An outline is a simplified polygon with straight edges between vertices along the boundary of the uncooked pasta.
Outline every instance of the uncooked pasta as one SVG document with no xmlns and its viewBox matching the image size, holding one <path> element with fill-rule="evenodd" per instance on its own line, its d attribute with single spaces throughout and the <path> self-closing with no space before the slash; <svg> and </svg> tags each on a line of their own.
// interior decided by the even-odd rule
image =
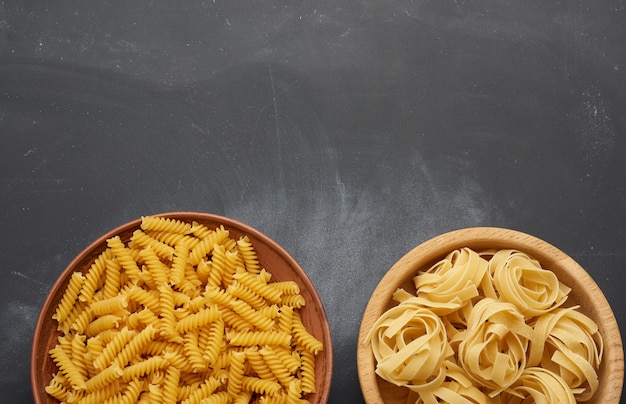
<svg viewBox="0 0 626 404">
<path fill-rule="evenodd" d="M 401 288 L 392 295 L 396 304 L 379 317 L 366 337 L 365 343 L 370 345 L 376 361 L 376 374 L 386 381 L 408 389 L 408 403 L 431 404 L 446 402 L 465 403 L 572 403 L 590 400 L 598 387 L 597 371 L 600 365 L 603 351 L 603 340 L 595 322 L 580 311 L 578 306 L 563 307 L 570 291 L 552 272 L 526 253 L 512 249 L 483 251 L 461 248 L 450 253 L 427 270 L 418 272 L 414 277 L 415 294 Z"/>
<path fill-rule="evenodd" d="M 144 217 L 140 227 L 126 244 L 119 236 L 109 238 L 104 252 L 97 257 L 86 273 L 74 272 L 53 316 L 58 323 L 58 344 L 48 353 L 58 369 L 45 389 L 50 396 L 67 403 L 150 402 L 176 403 L 277 402 L 299 402 L 315 391 L 315 355 L 325 347 L 303 326 L 298 309 L 306 303 L 295 281 L 272 282 L 271 273 L 260 265 L 253 245 L 246 235 L 235 241 L 224 227 L 210 229 L 201 224 L 157 217 Z"/>
</svg>

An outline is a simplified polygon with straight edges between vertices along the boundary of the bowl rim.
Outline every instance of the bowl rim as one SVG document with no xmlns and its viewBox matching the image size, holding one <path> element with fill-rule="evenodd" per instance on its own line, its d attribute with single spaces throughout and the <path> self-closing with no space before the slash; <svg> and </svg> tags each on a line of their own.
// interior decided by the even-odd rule
<svg viewBox="0 0 626 404">
<path fill-rule="evenodd" d="M 254 227 L 232 218 L 210 213 L 190 211 L 172 211 L 163 213 L 147 214 L 143 216 L 155 216 L 173 219 L 188 219 L 192 217 L 200 221 L 204 220 L 223 224 L 226 228 L 231 227 L 262 241 L 272 250 L 279 254 L 297 272 L 304 287 L 310 294 L 311 299 L 318 310 L 317 314 L 321 321 L 324 347 L 322 360 L 326 362 L 326 372 L 321 375 L 325 388 L 321 391 L 316 392 L 316 402 L 327 403 L 330 392 L 332 379 L 334 355 L 330 326 L 324 305 L 316 288 L 306 272 L 287 250 L 270 237 Z M 98 248 L 105 244 L 107 239 L 139 226 L 143 218 L 139 217 L 115 227 L 96 238 L 71 259 L 71 260 L 60 273 L 48 292 L 45 300 L 41 307 L 35 327 L 31 345 L 30 374 L 31 387 L 35 404 L 43 403 L 40 391 L 41 373 L 38 368 L 38 349 L 45 323 L 49 320 L 46 316 L 56 295 L 69 275 L 79 263 L 95 252 L 99 254 Z"/>
<path fill-rule="evenodd" d="M 575 260 L 553 245 L 535 236 L 516 230 L 498 227 L 470 227 L 453 230 L 434 236 L 410 250 L 391 266 L 379 282 L 370 297 L 363 314 L 358 336 L 357 349 L 357 367 L 359 382 L 366 403 L 381 403 L 385 401 L 379 390 L 375 370 L 375 359 L 370 346 L 363 342 L 377 318 L 381 315 L 391 300 L 392 293 L 410 278 L 419 269 L 433 263 L 455 249 L 488 243 L 494 248 L 517 248 L 540 260 L 542 266 L 567 267 L 575 282 L 580 286 L 584 285 L 589 295 L 593 295 L 596 303 L 603 307 L 601 318 L 605 336 L 611 336 L 610 347 L 605 339 L 605 348 L 603 361 L 606 368 L 605 373 L 608 377 L 605 382 L 611 384 L 611 389 L 597 402 L 619 403 L 624 381 L 624 358 L 623 343 L 616 319 L 608 301 L 594 280 Z M 597 401 L 597 395 L 592 398 Z"/>
</svg>

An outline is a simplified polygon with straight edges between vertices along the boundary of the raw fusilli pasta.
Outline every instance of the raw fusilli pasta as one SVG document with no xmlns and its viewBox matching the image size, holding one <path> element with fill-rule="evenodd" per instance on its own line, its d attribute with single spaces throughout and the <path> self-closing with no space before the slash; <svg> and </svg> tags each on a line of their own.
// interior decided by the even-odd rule
<svg viewBox="0 0 626 404">
<path fill-rule="evenodd" d="M 62 402 L 83 403 L 198 403 L 299 402 L 315 390 L 315 356 L 324 346 L 304 328 L 297 309 L 306 304 L 295 281 L 272 282 L 270 272 L 263 268 L 248 237 L 235 240 L 223 226 L 211 229 L 201 223 L 146 216 L 127 242 L 117 235 L 106 240 L 106 247 L 84 273 L 73 273 L 53 316 L 58 323 L 59 343 L 48 353 L 59 370 L 46 387 L 46 392 Z"/>
</svg>

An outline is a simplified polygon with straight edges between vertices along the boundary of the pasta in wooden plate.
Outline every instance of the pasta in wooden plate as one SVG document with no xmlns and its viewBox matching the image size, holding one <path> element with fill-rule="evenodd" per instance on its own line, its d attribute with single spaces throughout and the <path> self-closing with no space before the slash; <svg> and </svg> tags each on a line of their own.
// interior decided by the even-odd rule
<svg viewBox="0 0 626 404">
<path fill-rule="evenodd" d="M 524 403 L 528 402 L 571 403 L 589 400 L 599 386 L 597 374 L 603 354 L 603 340 L 595 323 L 575 307 L 562 308 L 571 289 L 558 280 L 554 273 L 541 267 L 540 263 L 520 250 L 473 251 L 467 247 L 453 251 L 426 271 L 418 272 L 412 280 L 417 290 L 414 294 L 399 288 L 392 297 L 398 303 L 383 313 L 373 325 L 364 342 L 370 345 L 376 361 L 376 374 L 388 382 L 410 389 L 407 402 L 432 404 L 445 402 L 466 403 Z"/>
<path fill-rule="evenodd" d="M 223 227 L 211 229 L 199 223 L 148 216 L 142 218 L 141 228 L 135 232 L 126 244 L 117 235 L 106 240 L 108 248 L 97 257 L 86 273 L 77 272 L 73 274 L 53 316 L 61 333 L 56 346 L 48 353 L 59 369 L 44 390 L 62 403 L 154 402 L 165 403 L 305 403 L 307 395 L 315 392 L 315 356 L 325 348 L 303 325 L 297 310 L 305 304 L 297 283 L 292 281 L 272 282 L 271 274 L 259 264 L 254 247 L 245 235 L 235 241 Z"/>
</svg>

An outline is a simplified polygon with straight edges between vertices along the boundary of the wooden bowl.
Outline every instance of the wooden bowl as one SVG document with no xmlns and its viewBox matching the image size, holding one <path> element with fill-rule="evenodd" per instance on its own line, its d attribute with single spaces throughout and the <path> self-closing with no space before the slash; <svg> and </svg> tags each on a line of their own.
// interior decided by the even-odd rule
<svg viewBox="0 0 626 404">
<path fill-rule="evenodd" d="M 282 247 L 265 235 L 251 227 L 232 219 L 210 214 L 190 212 L 161 213 L 159 216 L 191 222 L 195 221 L 214 229 L 222 224 L 234 240 L 246 234 L 256 251 L 260 265 L 272 274 L 272 281 L 283 281 L 292 280 L 298 283 L 306 303 L 299 311 L 303 322 L 309 332 L 324 344 L 324 349 L 316 356 L 316 393 L 306 396 L 313 403 L 326 403 L 329 395 L 333 365 L 333 359 L 329 323 L 322 302 L 312 283 L 302 268 Z M 47 352 L 56 345 L 59 334 L 56 322 L 52 318 L 72 275 L 76 271 L 87 272 L 94 260 L 107 247 L 106 240 L 118 234 L 123 241 L 127 242 L 135 230 L 139 229 L 141 222 L 140 217 L 115 229 L 97 239 L 70 262 L 53 286 L 43 306 L 35 328 L 31 358 L 31 380 L 35 403 L 40 404 L 59 403 L 46 393 L 44 389 L 58 369 Z"/>
<path fill-rule="evenodd" d="M 562 282 L 572 288 L 565 306 L 580 305 L 580 310 L 596 322 L 604 341 L 604 354 L 598 374 L 600 385 L 591 402 L 619 404 L 624 378 L 624 361 L 622 341 L 616 320 L 609 304 L 597 285 L 585 270 L 570 257 L 552 245 L 531 235 L 508 229 L 482 227 L 462 229 L 443 234 L 427 241 L 414 248 L 393 265 L 376 287 L 365 309 L 360 328 L 357 352 L 358 374 L 363 395 L 367 403 L 405 403 L 409 389 L 396 386 L 378 377 L 375 372 L 376 362 L 370 345 L 364 344 L 364 340 L 375 322 L 385 311 L 396 304 L 392 299 L 392 295 L 399 286 L 415 292 L 412 280 L 419 270 L 425 270 L 443 258 L 451 251 L 464 247 L 468 247 L 475 250 L 498 249 L 518 249 L 532 256 L 540 262 L 543 268 L 552 270 Z"/>
</svg>

